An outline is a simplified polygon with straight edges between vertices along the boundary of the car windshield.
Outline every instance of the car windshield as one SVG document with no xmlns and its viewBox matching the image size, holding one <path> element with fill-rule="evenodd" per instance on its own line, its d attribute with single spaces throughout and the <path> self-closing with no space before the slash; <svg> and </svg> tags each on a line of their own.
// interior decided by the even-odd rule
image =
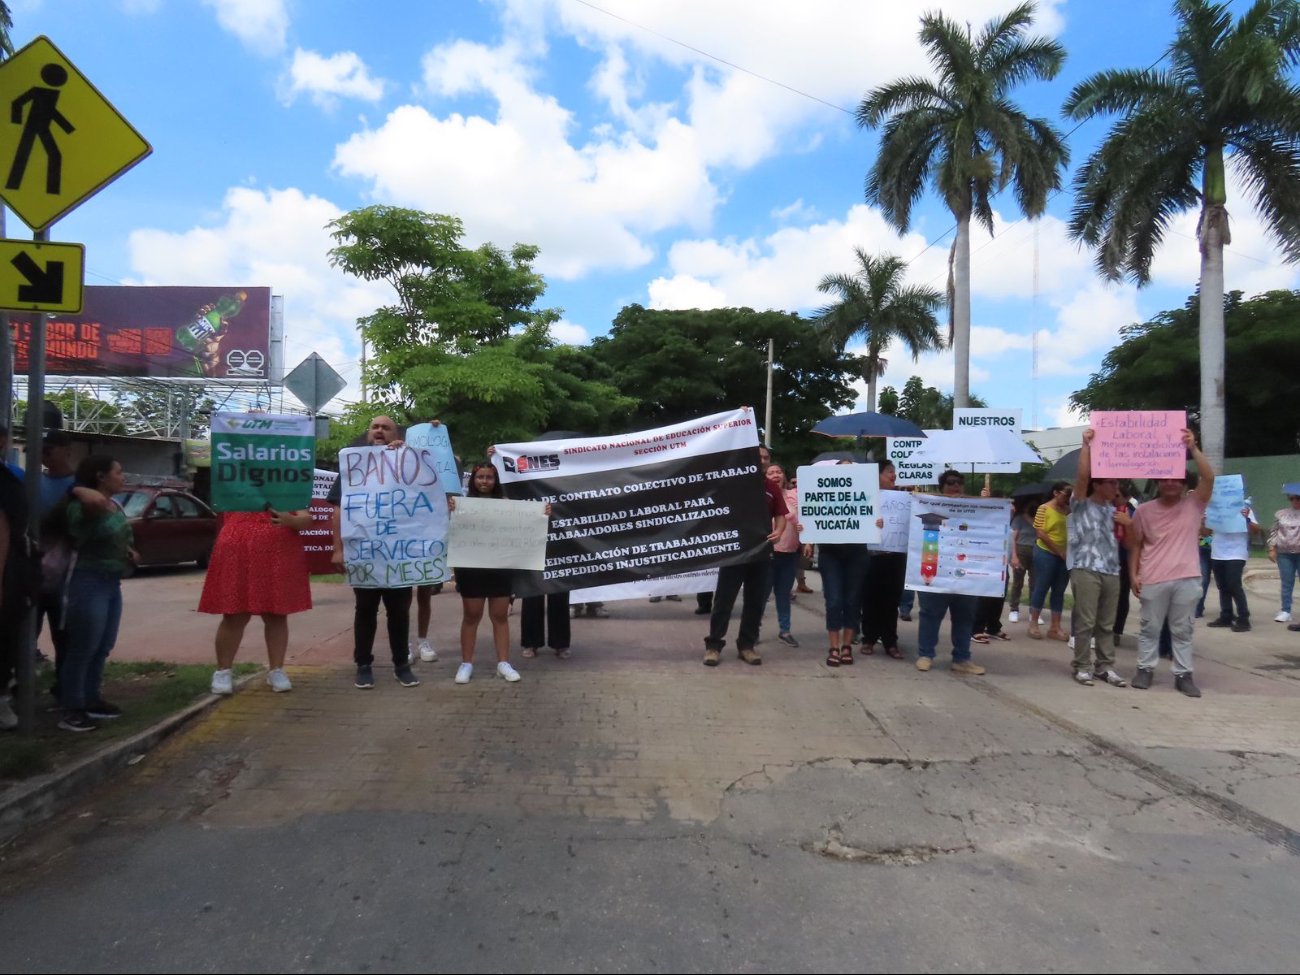
<svg viewBox="0 0 1300 975">
<path fill-rule="evenodd" d="M 120 505 L 125 515 L 129 518 L 142 516 L 152 498 L 152 494 L 148 492 L 130 491 L 115 494 L 113 500 Z"/>
</svg>

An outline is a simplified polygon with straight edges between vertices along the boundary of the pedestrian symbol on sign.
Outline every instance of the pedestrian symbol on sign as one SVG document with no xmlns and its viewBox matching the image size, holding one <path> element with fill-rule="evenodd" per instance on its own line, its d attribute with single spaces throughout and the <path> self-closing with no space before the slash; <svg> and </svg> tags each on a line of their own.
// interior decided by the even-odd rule
<svg viewBox="0 0 1300 975">
<path fill-rule="evenodd" d="M 16 190 L 21 188 L 34 144 L 39 140 L 47 158 L 45 193 L 57 196 L 61 191 L 62 153 L 51 127 L 56 124 L 67 134 L 72 134 L 76 129 L 58 109 L 59 90 L 68 80 L 68 74 L 64 67 L 56 63 L 48 63 L 41 69 L 40 76 L 48 87 L 33 86 L 13 101 L 11 107 L 11 123 L 23 125 L 21 137 L 6 184 L 7 189 Z M 29 106 L 24 121 L 24 108 Z"/>
</svg>

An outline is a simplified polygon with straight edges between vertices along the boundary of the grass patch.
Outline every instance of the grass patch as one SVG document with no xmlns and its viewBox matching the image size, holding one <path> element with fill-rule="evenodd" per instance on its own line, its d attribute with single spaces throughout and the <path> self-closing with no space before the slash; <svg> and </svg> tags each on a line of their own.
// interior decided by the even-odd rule
<svg viewBox="0 0 1300 975">
<path fill-rule="evenodd" d="M 74 734 L 57 728 L 61 716 L 49 691 L 53 681 L 52 668 L 44 668 L 38 679 L 36 705 L 36 726 L 32 737 L 20 738 L 11 732 L 0 738 L 0 785 L 42 774 L 76 761 L 103 747 L 105 743 L 129 737 L 182 710 L 209 693 L 212 665 L 178 665 L 155 661 L 133 662 L 110 662 L 104 667 L 103 698 L 121 707 L 123 714 L 119 719 L 99 722 L 98 730 L 85 734 Z M 261 670 L 258 664 L 239 663 L 233 669 L 238 677 Z"/>
</svg>

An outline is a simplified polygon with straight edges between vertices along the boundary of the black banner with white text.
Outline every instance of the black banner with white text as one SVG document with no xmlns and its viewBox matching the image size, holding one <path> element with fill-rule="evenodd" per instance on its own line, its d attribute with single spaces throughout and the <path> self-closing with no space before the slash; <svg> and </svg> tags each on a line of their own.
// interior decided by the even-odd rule
<svg viewBox="0 0 1300 975">
<path fill-rule="evenodd" d="M 736 410 L 669 427 L 612 437 L 497 445 L 495 460 L 507 498 L 546 501 L 552 505 L 544 572 L 516 576 L 517 593 L 565 591 L 635 581 L 748 561 L 764 552 L 771 523 L 758 462 L 757 433 L 752 410 Z"/>
</svg>

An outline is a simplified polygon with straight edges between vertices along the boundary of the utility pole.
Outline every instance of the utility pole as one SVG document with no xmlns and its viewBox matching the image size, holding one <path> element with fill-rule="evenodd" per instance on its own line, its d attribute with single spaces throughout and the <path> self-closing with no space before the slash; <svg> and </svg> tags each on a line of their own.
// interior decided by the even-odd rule
<svg viewBox="0 0 1300 975">
<path fill-rule="evenodd" d="M 773 338 L 769 338 L 768 345 L 766 404 L 764 432 L 767 445 L 769 449 L 773 447 L 772 414 L 773 410 L 773 366 L 774 344 Z"/>
</svg>

